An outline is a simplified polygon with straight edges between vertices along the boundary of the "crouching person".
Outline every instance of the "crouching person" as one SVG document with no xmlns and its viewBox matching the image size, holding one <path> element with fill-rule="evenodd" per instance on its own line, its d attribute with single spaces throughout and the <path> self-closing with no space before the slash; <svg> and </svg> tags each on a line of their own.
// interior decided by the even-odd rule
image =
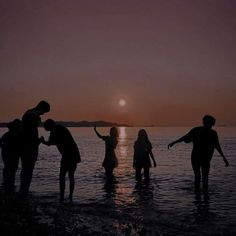
<svg viewBox="0 0 236 236">
<path fill-rule="evenodd" d="M 67 128 L 62 125 L 58 124 L 56 124 L 54 120 L 50 119 L 49 119 L 44 122 L 44 127 L 46 131 L 50 131 L 49 141 L 46 141 L 42 138 L 42 143 L 49 146 L 52 145 L 56 145 L 58 149 L 62 156 L 61 160 L 60 173 L 59 178 L 60 176 L 60 202 L 64 202 L 65 182 L 65 177 L 68 171 L 68 173 L 70 184 L 70 192 L 69 197 L 70 201 L 72 201 L 75 183 L 74 176 L 75 171 L 77 167 L 77 163 L 81 162 L 80 153 L 76 143 L 73 138 L 70 132 Z"/>
</svg>

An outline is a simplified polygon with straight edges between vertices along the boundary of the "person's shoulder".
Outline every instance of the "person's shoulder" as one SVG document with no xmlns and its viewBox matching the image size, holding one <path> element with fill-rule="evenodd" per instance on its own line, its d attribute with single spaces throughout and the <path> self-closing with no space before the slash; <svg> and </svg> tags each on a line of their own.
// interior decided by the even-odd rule
<svg viewBox="0 0 236 236">
<path fill-rule="evenodd" d="M 217 131 L 213 129 L 211 129 L 211 133 L 216 136 L 217 136 Z"/>
<path fill-rule="evenodd" d="M 202 130 L 202 127 L 201 127 L 197 126 L 199 127 L 194 127 L 191 129 L 190 129 L 189 133 L 194 133 L 198 132 Z"/>
<path fill-rule="evenodd" d="M 8 139 L 8 137 L 10 134 L 10 132 L 8 131 L 6 132 L 2 135 L 1 140 L 4 141 L 7 137 Z"/>
<path fill-rule="evenodd" d="M 56 132 L 62 132 L 68 129 L 64 126 L 60 124 L 55 124 L 52 130 Z"/>
<path fill-rule="evenodd" d="M 25 119 L 31 119 L 39 117 L 37 113 L 36 113 L 34 109 L 30 109 L 28 110 L 23 114 L 22 118 L 23 122 Z"/>
</svg>

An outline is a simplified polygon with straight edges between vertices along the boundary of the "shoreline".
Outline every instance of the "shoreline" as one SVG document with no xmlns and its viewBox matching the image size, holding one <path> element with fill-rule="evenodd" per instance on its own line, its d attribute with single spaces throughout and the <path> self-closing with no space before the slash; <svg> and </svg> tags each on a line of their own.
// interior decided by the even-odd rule
<svg viewBox="0 0 236 236">
<path fill-rule="evenodd" d="M 0 189 L 0 211 L 1 235 L 77 235 L 129 235 L 158 235 L 162 236 L 166 235 L 170 236 L 183 235 L 191 235 L 195 236 L 200 235 L 212 235 L 231 236 L 235 235 L 236 231 L 235 226 L 232 221 L 228 227 L 219 223 L 222 219 L 209 213 L 195 218 L 185 216 L 179 220 L 175 212 L 167 211 L 162 213 L 156 206 L 149 203 L 146 205 L 141 205 L 136 210 L 131 206 L 125 209 L 120 208 L 114 204 L 112 199 L 101 202 L 96 202 L 87 204 L 74 202 L 70 203 L 66 201 L 62 204 L 59 203 L 58 195 L 43 196 L 36 196 L 31 193 L 27 199 L 18 199 L 16 194 L 10 198 L 5 196 Z M 204 213 L 204 205 L 202 210 Z"/>
</svg>

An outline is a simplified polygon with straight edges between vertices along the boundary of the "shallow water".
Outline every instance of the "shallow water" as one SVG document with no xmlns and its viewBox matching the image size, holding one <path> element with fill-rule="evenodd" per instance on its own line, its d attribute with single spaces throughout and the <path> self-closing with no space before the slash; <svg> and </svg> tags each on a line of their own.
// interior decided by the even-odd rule
<svg viewBox="0 0 236 236">
<path fill-rule="evenodd" d="M 222 159 L 216 151 L 212 161 L 210 174 L 208 199 L 204 199 L 204 195 L 195 195 L 193 185 L 193 175 L 190 162 L 191 144 L 178 144 L 170 150 L 167 149 L 167 144 L 186 133 L 191 128 L 185 127 L 154 127 L 146 128 L 153 146 L 153 151 L 157 164 L 157 168 L 151 168 L 151 180 L 149 184 L 142 183 L 141 185 L 137 185 L 134 176 L 134 170 L 132 167 L 133 145 L 136 138 L 139 128 L 130 128 L 121 127 L 119 130 L 119 142 L 116 152 L 119 162 L 119 166 L 114 170 L 115 182 L 111 184 L 107 183 L 104 175 L 104 171 L 101 164 L 104 156 L 104 142 L 95 135 L 92 128 L 70 128 L 71 131 L 80 149 L 82 161 L 78 166 L 75 174 L 76 184 L 74 195 L 74 199 L 75 203 L 93 205 L 95 212 L 99 205 L 104 204 L 109 210 L 123 214 L 136 219 L 140 219 L 151 227 L 155 225 L 155 219 L 157 216 L 164 226 L 169 221 L 173 226 L 173 230 L 180 230 L 185 224 L 185 231 L 190 232 L 199 230 L 199 225 L 206 231 L 216 232 L 220 229 L 230 229 L 226 232 L 235 232 L 236 218 L 236 166 L 235 162 L 236 146 L 236 127 L 216 127 L 223 150 L 231 166 L 226 168 Z M 44 197 L 58 194 L 59 190 L 58 175 L 59 175 L 60 155 L 55 147 L 49 147 L 41 145 L 31 187 L 31 192 L 35 195 Z M 109 128 L 98 128 L 99 132 L 103 134 L 108 134 Z M 40 133 L 46 137 L 49 135 L 44 130 L 40 129 Z M 16 186 L 19 186 L 19 180 L 20 166 L 17 176 Z M 2 159 L 0 162 L 0 178 L 2 178 Z M 0 135 L 7 131 L 5 129 L 0 129 Z M 214 225 L 212 230 L 209 229 L 210 225 Z"/>
</svg>

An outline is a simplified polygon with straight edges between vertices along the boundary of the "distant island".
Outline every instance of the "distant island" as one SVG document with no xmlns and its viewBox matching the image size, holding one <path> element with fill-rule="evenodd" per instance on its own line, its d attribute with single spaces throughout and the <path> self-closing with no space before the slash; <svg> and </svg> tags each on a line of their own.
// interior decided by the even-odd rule
<svg viewBox="0 0 236 236">
<path fill-rule="evenodd" d="M 131 126 L 126 124 L 122 124 L 106 121 L 56 121 L 56 123 L 63 125 L 67 127 L 95 127 L 93 126 L 102 127 L 110 127 L 114 126 L 121 127 L 127 127 Z M 0 127 L 5 127 L 7 126 L 7 122 L 0 122 Z M 40 124 L 41 127 L 44 124 Z"/>
</svg>

